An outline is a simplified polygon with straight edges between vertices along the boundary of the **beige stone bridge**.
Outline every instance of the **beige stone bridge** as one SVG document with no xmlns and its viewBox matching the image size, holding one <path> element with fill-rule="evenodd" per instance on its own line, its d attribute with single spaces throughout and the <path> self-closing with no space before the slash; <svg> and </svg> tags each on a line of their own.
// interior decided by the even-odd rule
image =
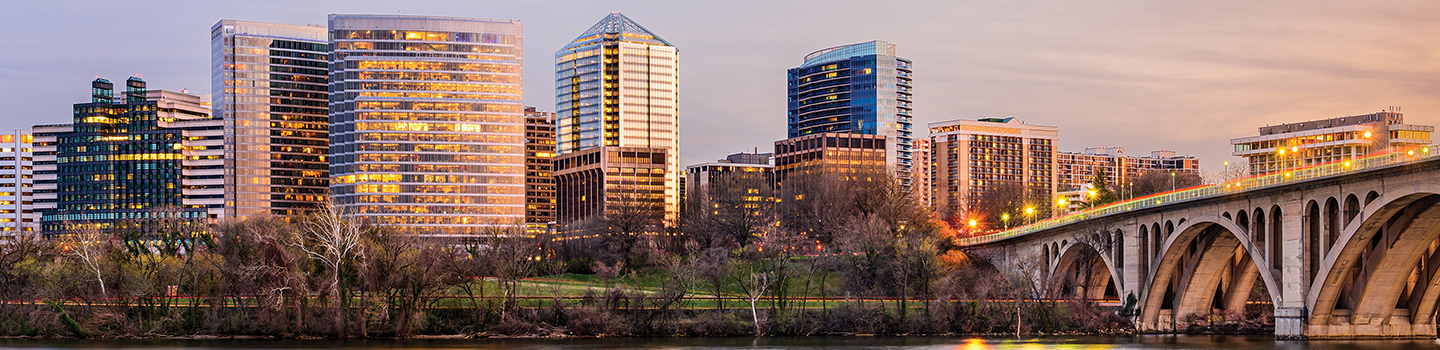
<svg viewBox="0 0 1440 350">
<path fill-rule="evenodd" d="M 991 257 L 1005 270 L 1033 269 L 1048 297 L 1125 299 L 1133 294 L 1138 300 L 1137 326 L 1144 331 L 1181 332 L 1193 325 L 1206 326 L 1238 321 L 1247 308 L 1274 316 L 1276 337 L 1291 339 L 1436 338 L 1437 299 L 1440 295 L 1440 179 L 1440 161 L 1427 148 L 1297 170 L 1143 198 L 962 242 L 971 253 Z"/>
</svg>

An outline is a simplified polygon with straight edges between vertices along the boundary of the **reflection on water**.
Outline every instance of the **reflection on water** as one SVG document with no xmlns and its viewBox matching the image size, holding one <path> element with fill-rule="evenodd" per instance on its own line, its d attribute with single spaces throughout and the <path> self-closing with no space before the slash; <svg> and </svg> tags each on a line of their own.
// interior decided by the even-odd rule
<svg viewBox="0 0 1440 350">
<path fill-rule="evenodd" d="M 516 349 L 522 350 L 621 349 L 792 349 L 844 349 L 848 350 L 879 349 L 927 350 L 1100 349 L 1224 349 L 1228 350 L 1293 349 L 1337 350 L 1344 349 L 1440 349 L 1440 344 L 1433 340 L 1405 341 L 1320 341 L 1308 342 L 1276 341 L 1268 336 L 1188 336 L 1154 335 L 1129 337 L 1101 337 L 1095 336 L 1007 338 L 999 337 L 977 338 L 953 337 L 789 337 L 757 338 L 628 338 L 582 339 L 362 340 L 337 341 L 323 340 L 54 340 L 0 339 L 0 349 L 166 349 L 181 350 L 223 349 L 227 350 L 254 349 Z"/>
</svg>

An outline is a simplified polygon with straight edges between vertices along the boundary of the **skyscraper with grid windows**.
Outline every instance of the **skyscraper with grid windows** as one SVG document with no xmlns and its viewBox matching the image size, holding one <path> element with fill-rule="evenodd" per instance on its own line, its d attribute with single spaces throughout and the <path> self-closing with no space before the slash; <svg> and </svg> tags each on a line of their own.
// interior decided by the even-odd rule
<svg viewBox="0 0 1440 350">
<path fill-rule="evenodd" d="M 211 27 L 212 47 L 212 115 L 224 119 L 225 169 L 223 178 L 225 207 L 223 219 L 268 215 L 292 216 L 315 210 L 324 202 L 329 191 L 328 146 L 328 48 L 326 27 L 318 25 L 295 25 L 232 20 L 221 20 Z"/>
<path fill-rule="evenodd" d="M 634 158 L 625 154 L 663 155 L 662 161 L 646 160 L 654 169 L 646 169 L 644 175 L 628 175 L 623 178 L 653 178 L 655 169 L 663 169 L 662 182 L 626 187 L 639 192 L 619 194 L 607 189 L 603 199 L 563 193 L 574 186 L 557 185 L 557 197 L 562 223 L 579 217 L 565 215 L 565 207 L 580 204 L 564 202 L 566 198 L 625 202 L 662 208 L 666 217 L 673 219 L 678 212 L 680 195 L 680 171 L 678 165 L 678 119 L 677 98 L 678 48 L 619 12 L 610 13 L 556 53 L 556 90 L 557 164 L 569 154 L 600 147 L 617 148 L 609 159 Z M 556 167 L 557 182 L 573 177 L 562 177 L 567 170 Z M 613 205 L 599 205 L 607 210 L 592 212 L 599 215 L 616 209 Z"/>
<path fill-rule="evenodd" d="M 331 191 L 336 201 L 350 215 L 364 221 L 419 235 L 454 237 L 485 234 L 489 228 L 524 226 L 526 194 L 526 141 L 522 83 L 522 29 L 520 21 L 446 17 L 330 14 L 330 114 Z"/>
</svg>

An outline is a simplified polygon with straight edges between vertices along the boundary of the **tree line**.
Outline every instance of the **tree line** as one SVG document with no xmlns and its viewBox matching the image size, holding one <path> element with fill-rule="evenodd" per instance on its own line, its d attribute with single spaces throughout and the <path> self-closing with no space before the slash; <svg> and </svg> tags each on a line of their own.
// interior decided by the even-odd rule
<svg viewBox="0 0 1440 350">
<path fill-rule="evenodd" d="M 986 333 L 1116 329 L 1127 322 L 1085 300 L 1063 303 L 1046 298 L 1047 274 L 1040 265 L 1001 270 L 982 256 L 970 256 L 951 243 L 958 233 L 886 176 L 813 175 L 791 179 L 779 190 L 763 179 L 742 176 L 723 178 L 688 196 L 678 216 L 667 218 L 660 207 L 639 201 L 615 207 L 604 216 L 566 225 L 552 233 L 526 233 L 522 225 L 498 225 L 460 239 L 434 239 L 355 221 L 334 204 L 299 218 L 258 217 L 211 224 L 175 217 L 123 224 L 109 230 L 81 229 L 51 238 L 24 237 L 0 246 L 0 335 L 89 337 L 204 334 L 291 337 L 407 337 L 422 334 L 711 335 L 915 334 Z"/>
</svg>

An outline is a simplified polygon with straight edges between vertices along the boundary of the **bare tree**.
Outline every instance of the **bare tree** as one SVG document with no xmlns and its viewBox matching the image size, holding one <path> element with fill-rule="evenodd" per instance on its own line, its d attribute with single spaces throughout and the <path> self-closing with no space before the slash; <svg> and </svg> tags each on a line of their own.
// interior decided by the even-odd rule
<svg viewBox="0 0 1440 350">
<path fill-rule="evenodd" d="M 1000 229 L 1008 226 L 1012 227 L 1021 224 L 1023 219 L 1023 209 L 1026 205 L 1028 197 L 1025 188 L 1019 182 L 1000 182 L 986 188 L 976 196 L 967 199 L 970 204 L 968 208 L 969 215 L 985 229 Z M 1047 204 L 1040 207 L 1048 207 Z"/>
<path fill-rule="evenodd" d="M 748 275 L 748 278 L 741 278 L 740 285 L 747 295 L 752 313 L 752 319 L 755 329 L 755 335 L 758 336 L 762 335 L 762 324 L 758 314 L 757 303 L 769 290 L 774 282 L 770 273 L 763 273 L 753 272 Z"/>
<path fill-rule="evenodd" d="M 844 178 L 832 173 L 824 172 L 790 177 L 780 191 L 778 212 L 782 226 L 793 232 L 798 232 L 827 245 L 833 243 L 844 229 L 847 218 L 860 214 L 859 204 L 862 197 L 862 190 L 866 188 L 863 182 Z"/>
<path fill-rule="evenodd" d="M 331 298 L 332 315 L 341 325 L 342 337 L 348 330 L 349 319 L 345 315 L 349 305 L 349 298 L 342 294 L 345 289 L 341 288 L 341 271 L 348 268 L 363 255 L 362 245 L 364 238 L 359 224 L 347 218 L 343 209 L 331 200 L 324 207 L 308 216 L 302 223 L 300 232 L 289 240 L 289 244 L 298 249 L 311 259 L 318 262 L 326 268 L 326 289 Z"/>
<path fill-rule="evenodd" d="M 541 257 L 537 239 L 524 234 L 522 224 L 517 223 L 509 225 L 494 225 L 486 229 L 487 235 L 486 247 L 481 250 L 493 268 L 494 274 L 498 280 L 504 297 L 501 307 L 501 317 L 502 321 L 511 315 L 518 307 L 519 287 L 522 280 L 531 276 L 535 271 L 537 263 Z"/>
<path fill-rule="evenodd" d="M 1199 185 L 1203 182 L 1198 173 L 1190 171 L 1151 170 L 1145 172 L 1134 180 L 1133 192 L 1135 197 L 1139 197 L 1156 193 L 1168 192 L 1174 189 L 1182 189 Z"/>
<path fill-rule="evenodd" d="M 81 228 L 73 230 L 69 233 L 61 236 L 60 241 L 63 250 L 77 261 L 88 271 L 93 273 L 101 292 L 102 297 L 108 297 L 103 271 L 107 253 L 115 247 L 114 237 L 94 225 L 86 224 Z"/>
</svg>

